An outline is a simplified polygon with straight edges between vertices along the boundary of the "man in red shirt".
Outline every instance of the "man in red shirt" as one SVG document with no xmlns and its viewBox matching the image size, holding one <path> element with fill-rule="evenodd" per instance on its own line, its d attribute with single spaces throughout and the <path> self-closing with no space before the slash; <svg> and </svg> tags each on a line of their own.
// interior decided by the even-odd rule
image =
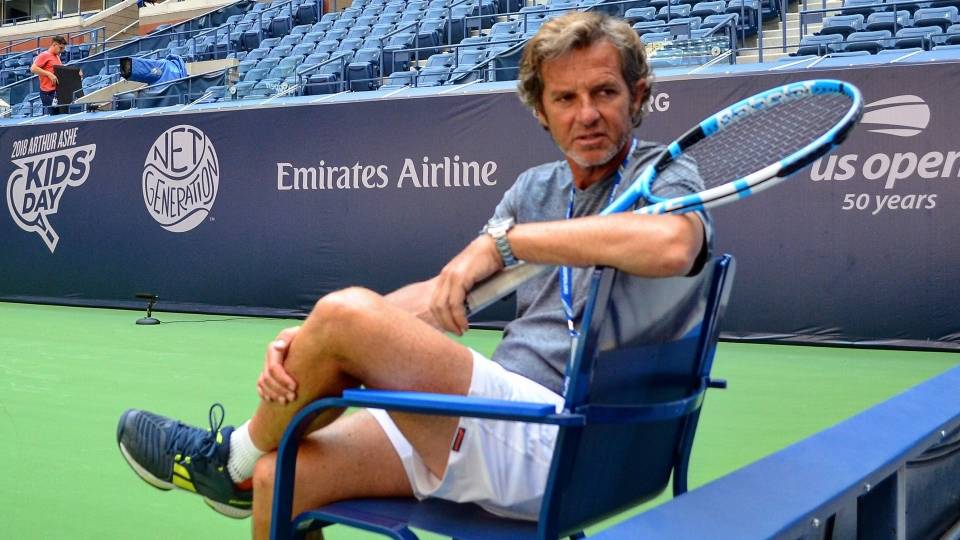
<svg viewBox="0 0 960 540">
<path fill-rule="evenodd" d="M 65 38 L 61 36 L 53 36 L 51 46 L 45 51 L 40 53 L 36 58 L 31 67 L 31 72 L 38 76 L 40 83 L 40 96 L 41 102 L 45 108 L 49 110 L 50 114 L 58 114 L 56 108 L 51 108 L 56 93 L 56 89 L 59 81 L 54 72 L 55 67 L 63 64 L 60 60 L 60 55 L 66 47 L 67 43 Z"/>
</svg>

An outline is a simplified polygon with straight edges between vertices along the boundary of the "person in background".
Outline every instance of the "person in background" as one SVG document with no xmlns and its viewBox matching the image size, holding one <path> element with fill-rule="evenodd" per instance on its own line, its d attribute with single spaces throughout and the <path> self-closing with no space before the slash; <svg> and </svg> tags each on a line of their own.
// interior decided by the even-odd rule
<svg viewBox="0 0 960 540">
<path fill-rule="evenodd" d="M 67 43 L 65 38 L 59 35 L 52 38 L 52 42 L 49 48 L 38 55 L 31 66 L 31 72 L 38 76 L 40 83 L 40 100 L 46 110 L 51 114 L 57 114 L 57 109 L 52 107 L 59 81 L 54 72 L 56 66 L 62 65 L 60 58 L 61 53 L 65 50 Z"/>
</svg>

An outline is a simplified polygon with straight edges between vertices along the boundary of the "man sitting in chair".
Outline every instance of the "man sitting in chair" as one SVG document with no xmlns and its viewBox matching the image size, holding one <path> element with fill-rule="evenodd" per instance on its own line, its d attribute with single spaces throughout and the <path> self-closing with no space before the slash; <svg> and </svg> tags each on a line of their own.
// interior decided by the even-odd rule
<svg viewBox="0 0 960 540">
<path fill-rule="evenodd" d="M 261 401 L 252 418 L 237 428 L 222 427 L 212 407 L 210 432 L 147 412 L 131 409 L 120 417 L 117 438 L 123 456 L 142 479 L 163 490 L 177 487 L 198 493 L 214 509 L 233 518 L 253 515 L 254 537 L 268 536 L 277 446 L 290 419 L 307 403 L 355 387 L 420 391 L 562 405 L 563 377 L 574 331 L 587 294 L 591 266 L 605 265 L 648 278 L 697 274 L 708 257 L 711 229 L 705 214 L 647 216 L 625 213 L 601 217 L 596 214 L 645 167 L 662 147 L 634 139 L 632 129 L 640 124 L 651 89 L 650 71 L 638 36 L 625 21 L 593 13 L 575 13 L 551 20 L 527 44 L 520 72 L 519 94 L 565 155 L 564 160 L 535 167 L 523 173 L 503 197 L 485 230 L 434 277 L 384 296 L 356 287 L 321 297 L 302 326 L 286 329 L 269 345 L 257 388 Z M 366 410 L 344 416 L 328 410 L 318 418 L 299 450 L 294 512 L 349 498 L 411 496 L 474 502 L 500 516 L 535 520 L 540 507 L 557 430 L 556 426 Z M 518 291 L 518 318 L 508 325 L 491 360 L 451 339 L 445 332 L 461 335 L 469 328 L 463 302 L 472 286 L 519 259 L 564 267 L 528 283 Z M 699 192 L 700 181 L 693 163 L 681 160 L 663 173 L 669 177 L 660 196 Z"/>
</svg>

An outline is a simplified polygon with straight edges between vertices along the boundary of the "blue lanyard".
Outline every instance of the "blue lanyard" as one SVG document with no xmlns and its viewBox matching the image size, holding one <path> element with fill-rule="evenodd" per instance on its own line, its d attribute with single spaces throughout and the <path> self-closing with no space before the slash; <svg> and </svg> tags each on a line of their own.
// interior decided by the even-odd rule
<svg viewBox="0 0 960 540">
<path fill-rule="evenodd" d="M 574 319 L 572 281 L 572 269 L 568 266 L 561 266 L 559 272 L 560 294 L 561 300 L 567 321 L 569 333 L 572 338 L 578 337 L 579 333 L 576 329 Z M 634 137 L 629 151 L 613 177 L 611 190 L 605 206 L 609 206 L 613 201 L 623 174 L 631 157 L 637 148 L 637 141 Z M 576 188 L 572 183 L 571 186 L 568 207 L 566 217 L 569 221 L 573 216 Z"/>
</svg>

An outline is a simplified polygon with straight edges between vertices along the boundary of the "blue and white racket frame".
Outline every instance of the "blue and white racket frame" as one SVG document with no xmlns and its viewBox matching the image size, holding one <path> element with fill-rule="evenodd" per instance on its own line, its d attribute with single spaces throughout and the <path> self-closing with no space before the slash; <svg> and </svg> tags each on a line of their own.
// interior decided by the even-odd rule
<svg viewBox="0 0 960 540">
<path fill-rule="evenodd" d="M 704 120 L 669 145 L 653 164 L 645 169 L 600 215 L 607 215 L 631 210 L 640 198 L 652 203 L 633 211 L 638 214 L 681 214 L 723 205 L 743 199 L 779 184 L 793 174 L 829 152 L 843 141 L 862 116 L 863 100 L 861 92 L 854 86 L 844 81 L 825 79 L 817 79 L 791 83 L 768 90 L 742 100 L 720 111 Z M 787 102 L 809 97 L 818 94 L 843 94 L 851 100 L 850 107 L 840 120 L 818 137 L 803 147 L 778 161 L 749 174 L 698 193 L 667 199 L 654 196 L 651 192 L 651 185 L 657 176 L 689 148 L 701 140 L 712 137 L 749 116 Z M 550 266 L 522 262 L 489 278 L 475 287 L 467 296 L 467 313 L 473 314 L 516 290 L 521 284 L 550 269 Z"/>
</svg>

